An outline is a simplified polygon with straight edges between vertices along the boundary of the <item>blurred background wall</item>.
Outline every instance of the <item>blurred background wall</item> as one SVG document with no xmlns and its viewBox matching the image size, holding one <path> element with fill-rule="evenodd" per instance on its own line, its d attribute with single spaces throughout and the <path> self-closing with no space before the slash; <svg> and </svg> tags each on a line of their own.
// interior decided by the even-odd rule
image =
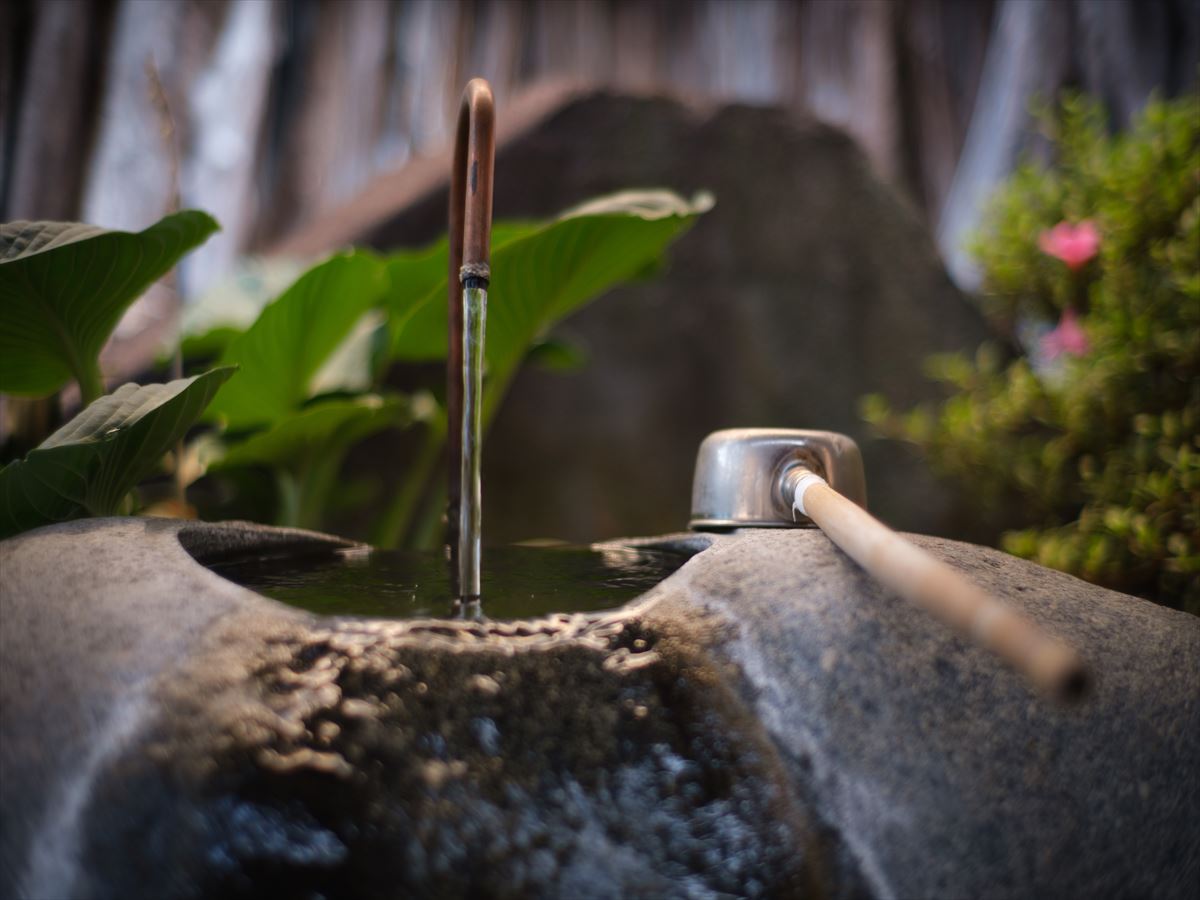
<svg viewBox="0 0 1200 900">
<path fill-rule="evenodd" d="M 1200 0 L 193 0 L 6 0 L 0 7 L 0 216 L 76 220 L 140 230 L 178 204 L 213 212 L 224 230 L 184 262 L 177 284 L 185 301 L 213 287 L 243 254 L 287 251 L 316 256 L 349 241 L 383 248 L 429 241 L 445 228 L 446 148 L 462 84 L 473 74 L 489 78 L 497 95 L 501 136 L 497 167 L 496 216 L 543 216 L 598 193 L 635 185 L 714 190 L 718 206 L 677 246 L 667 277 L 623 288 L 567 323 L 593 360 L 570 379 L 526 368 L 490 435 L 485 467 L 492 541 L 548 534 L 577 539 L 673 530 L 685 522 L 691 461 L 699 440 L 713 428 L 749 425 L 826 428 L 848 432 L 864 446 L 875 512 L 899 528 L 984 540 L 970 498 L 951 496 L 909 449 L 874 439 L 857 417 L 858 398 L 881 390 L 902 406 L 937 396 L 921 370 L 927 353 L 972 349 L 989 334 L 968 295 L 977 282 L 961 241 L 978 223 L 982 201 L 1025 152 L 1043 153 L 1030 108 L 1069 86 L 1101 98 L 1119 128 L 1157 91 L 1173 96 L 1196 82 L 1200 64 Z M 103 365 L 114 380 L 134 376 L 173 328 L 180 297 L 161 287 L 130 310 Z M 403 446 L 373 445 L 351 468 L 376 471 L 379 485 L 403 462 Z"/>
<path fill-rule="evenodd" d="M 492 81 L 501 109 L 539 82 L 555 78 L 632 90 L 771 104 L 813 114 L 856 137 L 879 174 L 913 200 L 929 221 L 955 277 L 970 285 L 970 268 L 957 250 L 961 234 L 974 220 L 978 201 L 1027 145 L 1028 101 L 1073 84 L 1103 97 L 1121 125 L 1154 89 L 1174 94 L 1196 78 L 1200 52 L 1200 2 L 1193 0 L 444 0 L 7 0 L 0 8 L 0 210 L 5 218 L 81 219 L 112 227 L 142 228 L 169 207 L 176 183 L 184 206 L 203 205 L 222 222 L 225 231 L 194 256 L 184 285 L 199 291 L 247 250 L 265 248 L 359 192 L 376 175 L 444 145 L 461 85 L 476 73 Z M 175 135 L 163 138 L 163 101 L 174 119 Z"/>
</svg>

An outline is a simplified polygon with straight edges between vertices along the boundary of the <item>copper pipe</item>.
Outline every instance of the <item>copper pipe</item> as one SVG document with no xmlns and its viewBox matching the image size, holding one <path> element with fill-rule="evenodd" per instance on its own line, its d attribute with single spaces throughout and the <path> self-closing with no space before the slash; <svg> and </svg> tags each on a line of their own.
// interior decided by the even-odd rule
<svg viewBox="0 0 1200 900">
<path fill-rule="evenodd" d="M 449 341 L 447 371 L 447 432 L 448 470 L 447 540 L 452 554 L 452 572 L 457 572 L 459 513 L 461 501 L 459 463 L 462 450 L 461 427 L 463 412 L 463 325 L 462 292 L 464 287 L 487 287 L 490 276 L 490 244 L 495 146 L 495 115 L 492 91 L 485 79 L 473 78 L 465 87 L 458 115 L 449 204 L 449 260 L 448 283 Z"/>
</svg>

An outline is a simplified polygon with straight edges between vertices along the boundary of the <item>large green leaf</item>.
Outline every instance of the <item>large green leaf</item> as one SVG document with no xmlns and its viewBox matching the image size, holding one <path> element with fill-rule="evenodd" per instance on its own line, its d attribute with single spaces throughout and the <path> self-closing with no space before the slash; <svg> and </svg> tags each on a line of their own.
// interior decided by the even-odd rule
<svg viewBox="0 0 1200 900">
<path fill-rule="evenodd" d="M 712 198 L 704 193 L 689 201 L 666 189 L 622 192 L 586 203 L 545 224 L 533 225 L 526 223 L 498 224 L 492 235 L 491 272 L 485 349 L 488 382 L 484 395 L 484 422 L 491 422 L 515 371 L 532 347 L 561 319 L 619 283 L 641 276 L 657 264 L 666 246 L 712 205 Z M 445 241 L 417 253 L 406 254 L 393 264 L 390 295 L 393 359 L 417 361 L 443 359 L 447 352 L 447 254 Z M 444 436 L 444 425 L 430 429 L 404 490 L 397 492 L 373 534 L 381 546 L 396 546 L 405 535 L 432 533 L 432 527 L 411 526 L 420 501 L 412 484 L 430 482 Z M 579 356 L 552 344 L 536 354 L 567 367 L 579 362 Z M 416 298 L 405 287 L 405 277 L 410 285 L 427 293 Z M 425 503 L 427 510 L 441 510 L 440 502 Z"/>
<path fill-rule="evenodd" d="M 210 465 L 210 471 L 249 465 L 287 465 L 310 454 L 327 452 L 333 443 L 348 445 L 385 428 L 406 423 L 411 417 L 409 404 L 401 398 L 366 395 L 360 397 L 323 399 L 228 447 L 220 458 Z"/>
<path fill-rule="evenodd" d="M 387 281 L 382 259 L 368 252 L 356 251 L 337 255 L 305 272 L 287 291 L 263 309 L 257 320 L 244 332 L 231 340 L 221 358 L 222 364 L 238 364 L 241 372 L 220 390 L 207 414 L 233 430 L 266 425 L 282 420 L 300 407 L 311 395 L 315 377 L 327 359 L 367 311 L 381 301 Z"/>
<path fill-rule="evenodd" d="M 282 294 L 307 268 L 297 259 L 274 257 L 247 257 L 235 261 L 233 270 L 184 307 L 179 328 L 181 349 L 185 359 L 215 359 L 223 353 L 232 339 L 247 329 L 257 318 L 268 303 Z"/>
<path fill-rule="evenodd" d="M 88 405 L 85 409 L 26 456 L 0 470 L 0 538 L 35 527 L 90 515 L 114 514 L 125 495 L 160 462 L 163 455 L 180 440 L 234 370 L 222 367 L 192 378 L 143 386 L 128 384 Z"/>
<path fill-rule="evenodd" d="M 127 307 L 190 250 L 205 241 L 219 226 L 208 214 L 198 211 L 177 212 L 139 233 L 111 231 L 76 223 L 22 221 L 0 225 L 0 392 L 33 396 L 53 393 L 74 377 L 87 398 L 102 391 L 98 365 L 99 353 Z"/>
<path fill-rule="evenodd" d="M 658 259 L 667 245 L 713 204 L 710 197 L 702 194 L 689 202 L 669 190 L 626 191 L 584 204 L 541 226 L 517 228 L 497 236 L 493 244 L 487 320 L 486 362 L 493 385 L 503 388 L 532 343 L 565 316 L 617 284 L 640 275 Z M 442 278 L 416 305 L 393 334 L 392 352 L 396 359 L 427 360 L 445 357 L 447 344 L 446 283 L 444 245 L 442 249 Z M 493 390 L 487 402 L 491 409 L 503 391 Z M 394 291 L 393 298 L 404 298 Z"/>
<path fill-rule="evenodd" d="M 448 270 L 448 240 L 444 237 L 431 245 L 414 250 L 399 250 L 388 256 L 387 266 L 390 285 L 388 302 L 390 331 L 399 336 L 410 315 L 422 306 L 436 290 L 445 295 Z M 498 247 L 537 231 L 540 227 L 537 223 L 509 221 L 494 223 L 491 235 L 492 247 Z M 442 345 L 427 348 L 420 346 L 421 337 L 419 330 L 406 345 L 412 352 L 403 354 L 403 358 L 412 359 L 438 358 L 445 355 L 445 324 L 443 315 Z"/>
<path fill-rule="evenodd" d="M 411 422 L 418 410 L 405 399 L 367 395 L 351 398 L 324 398 L 227 448 L 222 456 L 208 467 L 215 472 L 245 466 L 267 466 L 274 470 L 281 500 L 277 516 L 278 524 L 303 527 L 319 527 L 339 481 L 345 455 L 355 443 L 379 431 Z"/>
<path fill-rule="evenodd" d="M 550 337 L 537 340 L 529 347 L 524 361 L 544 370 L 564 373 L 577 371 L 583 368 L 588 360 L 588 354 L 585 348 L 579 344 L 559 337 Z"/>
</svg>

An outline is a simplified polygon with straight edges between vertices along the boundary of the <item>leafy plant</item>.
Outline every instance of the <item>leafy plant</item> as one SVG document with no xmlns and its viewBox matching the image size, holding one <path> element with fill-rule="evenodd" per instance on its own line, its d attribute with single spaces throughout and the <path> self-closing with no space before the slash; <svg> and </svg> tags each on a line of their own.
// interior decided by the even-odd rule
<svg viewBox="0 0 1200 900">
<path fill-rule="evenodd" d="M 374 534 L 392 545 L 408 530 L 443 449 L 446 415 L 428 391 L 400 396 L 384 387 L 392 364 L 443 359 L 446 352 L 446 240 L 429 247 L 383 257 L 363 250 L 336 254 L 305 272 L 248 325 L 200 314 L 201 326 L 181 343 L 190 369 L 199 360 L 217 361 L 220 367 L 189 381 L 138 388 L 131 384 L 89 406 L 64 429 L 21 460 L 0 471 L 0 519 L 11 520 L 8 533 L 53 521 L 116 510 L 130 489 L 201 414 L 214 428 L 193 441 L 178 464 L 182 480 L 268 472 L 276 488 L 276 509 L 264 515 L 281 523 L 320 527 L 333 502 L 346 455 L 358 442 L 380 431 L 425 423 L 424 441 L 416 460 L 395 489 Z M 712 204 L 706 196 L 689 203 L 666 190 L 624 193 L 579 207 L 548 223 L 497 223 L 494 229 L 487 352 L 486 417 L 492 419 L 520 362 L 532 352 L 563 367 L 578 363 L 570 350 L 546 338 L 551 326 L 612 286 L 651 270 L 669 242 Z M 135 280 L 144 289 L 144 267 L 133 281 L 105 279 L 90 294 L 76 283 L 86 258 L 65 248 L 108 234 L 83 226 L 45 224 L 12 253 L 14 260 L 43 255 L 40 281 L 24 269 L 0 285 L 30 285 L 25 297 L 0 292 L 0 317 L 13 314 L 8 305 L 51 308 L 65 326 L 20 335 L 25 359 L 66 357 L 58 332 L 86 336 L 70 345 L 87 349 L 89 364 L 65 369 L 98 384 L 97 355 L 114 322 L 99 329 L 93 304 L 118 314 L 133 298 L 125 288 Z M 53 391 L 66 381 L 59 373 L 38 381 L 14 366 L 4 385 L 27 385 L 30 393 Z M 108 242 L 89 249 L 90 267 L 128 251 L 129 244 Z M 197 213 L 176 215 L 132 238 L 164 233 L 162 225 L 212 220 Z M 178 259 L 179 240 L 158 252 L 156 259 Z M 126 459 L 121 448 L 141 439 L 137 460 Z"/>
<path fill-rule="evenodd" d="M 307 406 L 217 453 L 211 467 L 218 472 L 241 467 L 266 467 L 275 472 L 281 503 L 277 519 L 288 524 L 313 527 L 320 525 L 325 506 L 338 478 L 346 453 L 359 441 L 384 429 L 411 424 L 415 419 L 413 405 L 405 398 L 366 394 L 349 398 L 333 397 Z"/>
<path fill-rule="evenodd" d="M 163 457 L 181 438 L 235 369 L 224 367 L 190 378 L 143 386 L 127 384 L 94 402 L 21 460 L 14 461 L 0 470 L 0 539 L 34 527 L 86 516 L 117 514 L 130 490 L 157 467 Z"/>
<path fill-rule="evenodd" d="M 267 306 L 248 330 L 231 336 L 220 358 L 222 364 L 240 366 L 243 374 L 222 387 L 207 415 L 221 422 L 225 428 L 236 430 L 275 424 L 295 413 L 313 394 L 313 378 L 366 312 L 380 303 L 388 286 L 385 269 L 377 256 L 363 250 L 336 255 L 306 271 L 279 299 Z"/>
<path fill-rule="evenodd" d="M 0 226 L 0 393 L 41 397 L 56 391 L 73 378 L 79 385 L 85 404 L 104 393 L 98 362 L 100 351 L 128 306 L 190 250 L 204 242 L 219 226 L 205 212 L 185 211 L 168 216 L 140 233 L 110 231 L 77 223 L 45 222 L 15 222 Z"/>
<path fill-rule="evenodd" d="M 514 228 L 498 236 L 493 251 L 485 361 L 492 388 L 485 401 L 485 421 L 490 421 L 516 369 L 534 342 L 555 324 L 604 291 L 641 273 L 656 261 L 665 247 L 696 214 L 708 209 L 712 201 L 703 195 L 691 203 L 667 191 L 628 191 L 586 203 L 541 226 Z M 447 342 L 446 263 L 440 249 L 437 258 L 442 277 L 419 298 L 403 288 L 393 293 L 395 330 L 392 342 L 392 357 L 404 360 L 440 359 Z"/>
<path fill-rule="evenodd" d="M 1008 358 L 998 347 L 983 347 L 973 359 L 960 355 L 932 359 L 929 371 L 955 390 L 946 403 L 898 414 L 880 396 L 865 399 L 865 416 L 886 434 L 917 442 L 939 470 L 969 486 L 984 512 L 995 517 L 1013 509 L 1020 527 L 1004 534 L 1003 545 L 1009 551 L 1096 582 L 1200 613 L 1200 94 L 1169 102 L 1151 102 L 1130 132 L 1110 137 L 1099 105 L 1077 97 L 1066 99 L 1057 121 L 1048 122 L 1058 157 L 1052 169 L 1023 164 L 993 199 L 984 228 L 971 245 L 984 273 L 984 309 L 1023 351 Z"/>
<path fill-rule="evenodd" d="M 544 355 L 542 340 L 554 325 L 611 287 L 651 270 L 671 241 L 712 205 L 712 197 L 702 193 L 689 202 L 670 191 L 625 191 L 577 206 L 545 224 L 506 224 L 494 233 L 485 354 L 486 383 L 482 419 L 485 429 L 494 418 L 521 361 L 532 351 Z M 426 361 L 444 359 L 448 322 L 445 244 L 392 261 L 395 289 L 391 296 L 391 359 L 405 361 Z M 416 490 L 400 490 L 372 533 L 376 544 L 394 546 L 411 526 L 415 510 Z M 426 479 L 441 455 L 445 422 L 431 426 L 415 465 L 419 478 Z M 428 535 L 429 524 L 417 528 L 419 535 Z M 417 269 L 423 277 L 411 277 Z"/>
</svg>

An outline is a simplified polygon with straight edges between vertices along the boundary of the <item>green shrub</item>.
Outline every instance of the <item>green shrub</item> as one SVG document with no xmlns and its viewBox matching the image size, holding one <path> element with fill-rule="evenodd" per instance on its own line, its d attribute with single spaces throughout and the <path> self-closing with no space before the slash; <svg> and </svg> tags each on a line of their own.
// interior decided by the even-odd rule
<svg viewBox="0 0 1200 900">
<path fill-rule="evenodd" d="M 967 485 L 983 514 L 998 520 L 1015 509 L 1022 528 L 1005 532 L 1001 545 L 1008 551 L 1094 582 L 1200 613 L 1200 94 L 1170 102 L 1152 101 L 1129 132 L 1110 137 L 1099 105 L 1075 96 L 1064 101 L 1058 116 L 1045 118 L 1056 153 L 1052 168 L 1023 164 L 994 198 L 971 249 L 983 272 L 983 308 L 1019 351 L 986 345 L 974 357 L 944 356 L 929 360 L 929 374 L 954 389 L 946 402 L 898 414 L 878 395 L 864 399 L 863 414 L 881 432 L 918 443 L 937 470 Z"/>
</svg>

